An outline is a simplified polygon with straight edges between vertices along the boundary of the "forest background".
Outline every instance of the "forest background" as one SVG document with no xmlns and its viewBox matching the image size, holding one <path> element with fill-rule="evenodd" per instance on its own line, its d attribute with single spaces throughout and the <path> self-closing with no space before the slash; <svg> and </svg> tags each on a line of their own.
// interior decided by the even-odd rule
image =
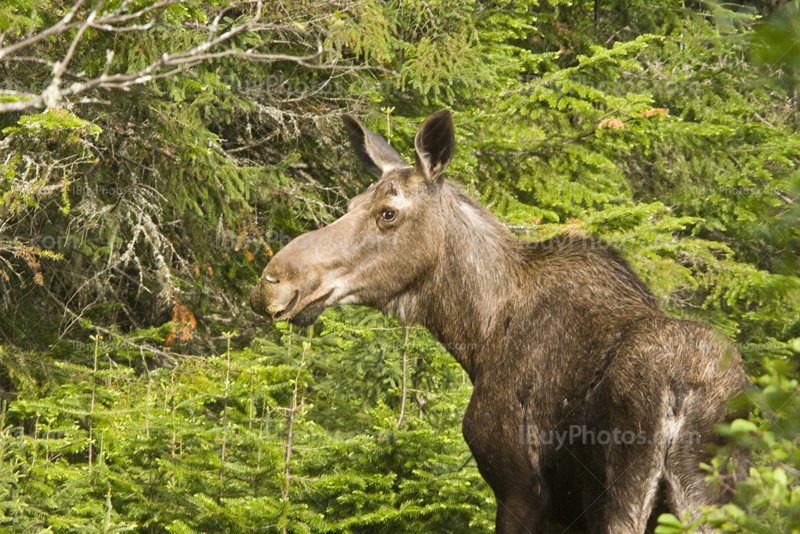
<svg viewBox="0 0 800 534">
<path fill-rule="evenodd" d="M 743 355 L 754 386 L 740 402 L 752 415 L 720 430 L 753 452 L 754 464 L 730 506 L 707 510 L 699 520 L 732 532 L 793 532 L 800 528 L 800 401 L 796 361 L 800 350 L 800 171 L 800 13 L 797 2 L 712 3 L 687 0 L 511 0 L 190 0 L 0 0 L 0 474 L 0 530 L 11 532 L 343 532 L 347 533 L 486 532 L 493 530 L 494 502 L 460 434 L 460 422 L 472 388 L 459 366 L 422 327 L 404 327 L 368 308 L 330 308 L 311 329 L 267 324 L 249 310 L 246 299 L 271 255 L 300 233 L 325 225 L 343 213 L 348 199 L 371 183 L 342 136 L 340 114 L 350 111 L 413 161 L 413 134 L 425 115 L 444 106 L 454 110 L 458 149 L 448 174 L 524 240 L 535 240 L 570 232 L 590 232 L 618 248 L 673 316 L 694 319 L 724 331 Z M 685 518 L 663 517 L 660 533 L 686 531 Z M 724 465 L 705 465 L 712 480 Z"/>
</svg>

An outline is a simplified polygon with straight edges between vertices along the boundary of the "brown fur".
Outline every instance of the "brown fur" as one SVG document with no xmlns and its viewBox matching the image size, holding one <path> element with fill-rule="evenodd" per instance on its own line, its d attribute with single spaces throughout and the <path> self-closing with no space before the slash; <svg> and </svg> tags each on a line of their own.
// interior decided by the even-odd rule
<svg viewBox="0 0 800 534">
<path fill-rule="evenodd" d="M 452 118 L 445 109 L 426 119 L 417 136 L 417 165 L 409 168 L 384 141 L 349 117 L 344 120 L 357 154 L 381 180 L 350 202 L 348 214 L 334 224 L 294 240 L 271 260 L 251 298 L 253 310 L 271 317 L 310 325 L 326 306 L 341 303 L 362 303 L 399 316 L 402 322 L 423 324 L 447 347 L 468 373 L 475 389 L 463 420 L 463 434 L 497 500 L 497 533 L 545 532 L 551 520 L 569 528 L 598 533 L 643 533 L 655 510 L 677 513 L 688 506 L 724 502 L 729 494 L 706 484 L 698 463 L 710 460 L 705 445 L 717 441 L 712 427 L 729 417 L 725 401 L 747 383 L 739 355 L 713 330 L 694 322 L 671 319 L 658 308 L 655 297 L 619 255 L 599 240 L 574 236 L 535 243 L 520 242 L 498 220 L 442 175 L 453 152 Z M 620 437 L 602 445 L 597 437 L 602 430 Z M 583 433 L 559 445 L 558 437 L 577 429 Z"/>
</svg>

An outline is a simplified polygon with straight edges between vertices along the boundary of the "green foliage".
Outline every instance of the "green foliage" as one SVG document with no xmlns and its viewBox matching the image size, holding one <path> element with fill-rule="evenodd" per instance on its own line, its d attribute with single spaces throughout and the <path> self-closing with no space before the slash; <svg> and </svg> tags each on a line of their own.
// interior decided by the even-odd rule
<svg viewBox="0 0 800 534">
<path fill-rule="evenodd" d="M 251 348 L 205 359 L 181 358 L 173 368 L 155 368 L 135 350 L 99 337 L 76 351 L 93 354 L 94 368 L 51 361 L 47 368 L 55 387 L 44 391 L 34 382 L 20 392 L 20 400 L 11 403 L 0 434 L 0 483 L 6 489 L 0 498 L 1 520 L 16 530 L 50 528 L 53 532 L 149 530 L 153 528 L 175 532 L 247 532 L 267 526 L 298 532 L 405 532 L 438 525 L 442 529 L 486 528 L 492 522 L 491 494 L 474 466 L 457 424 L 471 392 L 457 364 L 421 329 L 412 329 L 407 346 L 399 342 L 401 328 L 365 309 L 327 311 L 315 331 L 299 333 L 284 327 L 276 337 L 257 339 Z M 412 363 L 408 379 L 426 399 L 400 421 L 398 411 L 403 352 Z M 370 368 L 386 378 L 371 377 Z"/>
<path fill-rule="evenodd" d="M 647 1 L 496 3 L 452 0 L 356 2 L 265 1 L 258 31 L 242 32 L 214 51 L 253 48 L 309 60 L 252 62 L 229 56 L 213 57 L 178 74 L 120 90 L 91 90 L 55 109 L 0 114 L 0 387 L 6 399 L 0 431 L 0 525 L 12 531 L 267 532 L 490 532 L 495 504 L 460 435 L 460 420 L 472 389 L 459 367 L 427 333 L 412 325 L 406 343 L 403 327 L 371 310 L 349 307 L 327 311 L 311 332 L 296 332 L 282 324 L 258 331 L 245 301 L 264 263 L 294 235 L 327 224 L 343 212 L 346 199 L 370 183 L 339 133 L 341 112 L 356 113 L 411 161 L 416 127 L 429 112 L 446 105 L 455 111 L 458 148 L 448 174 L 525 240 L 593 233 L 621 251 L 673 315 L 710 323 L 732 338 L 757 382 L 743 405 L 752 415 L 724 429 L 740 447 L 754 451 L 750 476 L 727 506 L 663 518 L 658 532 L 683 532 L 705 523 L 729 531 L 797 531 L 797 373 L 792 363 L 800 351 L 800 196 L 797 75 L 797 8 L 771 13 L 742 6 Z M 104 74 L 133 74 L 161 58 L 207 41 L 209 24 L 219 15 L 218 33 L 243 24 L 253 16 L 252 6 L 191 0 L 136 17 L 133 32 L 89 28 L 78 42 L 62 83 L 71 84 Z M 0 103 L 21 102 L 25 91 L 44 88 L 77 34 L 71 30 L 4 57 Z M 52 26 L 75 4 L 0 0 L 0 29 L 5 45 Z M 153 6 L 152 0 L 124 4 L 118 0 L 102 5 L 100 13 Z M 98 3 L 89 1 L 75 13 L 83 21 Z M 727 466 L 707 465 L 712 481 Z M 312 68 L 336 60 L 337 70 Z"/>
<path fill-rule="evenodd" d="M 62 109 L 56 110 L 51 109 L 44 113 L 27 115 L 21 116 L 18 122 L 19 127 L 8 127 L 3 130 L 4 135 L 33 133 L 30 131 L 42 131 L 75 130 L 93 135 L 96 138 L 102 131 L 98 126 L 92 125 L 87 121 L 79 118 L 70 112 Z"/>
</svg>

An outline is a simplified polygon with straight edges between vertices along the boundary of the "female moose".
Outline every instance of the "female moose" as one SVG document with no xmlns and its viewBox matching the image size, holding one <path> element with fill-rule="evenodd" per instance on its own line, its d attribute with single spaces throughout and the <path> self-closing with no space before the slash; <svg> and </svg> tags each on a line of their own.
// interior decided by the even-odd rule
<svg viewBox="0 0 800 534">
<path fill-rule="evenodd" d="M 576 238 L 521 244 L 499 221 L 443 176 L 455 152 L 454 124 L 449 109 L 431 114 L 420 127 L 415 137 L 416 161 L 412 167 L 379 136 L 345 114 L 344 126 L 358 158 L 379 180 L 349 202 L 347 214 L 329 226 L 297 237 L 273 257 L 250 298 L 253 310 L 272 319 L 310 325 L 328 305 L 361 303 L 398 316 L 402 322 L 423 324 L 448 348 L 467 372 L 475 388 L 463 421 L 463 434 L 497 500 L 497 534 L 547 532 L 549 520 L 592 533 L 642 533 L 658 513 L 725 501 L 727 493 L 706 483 L 698 464 L 709 459 L 703 445 L 713 441 L 713 425 L 727 419 L 726 401 L 747 383 L 739 355 L 713 330 L 693 322 L 671 319 L 658 308 L 655 297 L 615 252 L 598 240 Z"/>
</svg>

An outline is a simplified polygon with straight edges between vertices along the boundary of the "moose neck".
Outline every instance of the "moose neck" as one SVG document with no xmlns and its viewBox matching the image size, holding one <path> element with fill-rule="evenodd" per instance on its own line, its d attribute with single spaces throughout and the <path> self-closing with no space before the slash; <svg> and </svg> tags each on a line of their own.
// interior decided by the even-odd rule
<svg viewBox="0 0 800 534">
<path fill-rule="evenodd" d="M 506 320 L 505 314 L 514 295 L 518 293 L 524 267 L 518 241 L 496 218 L 469 198 L 456 186 L 445 182 L 441 199 L 445 229 L 445 238 L 439 263 L 433 275 L 419 286 L 399 299 L 394 306 L 404 322 L 418 323 L 428 328 L 432 333 L 459 362 L 474 381 L 485 362 L 481 357 L 487 340 Z"/>
</svg>

